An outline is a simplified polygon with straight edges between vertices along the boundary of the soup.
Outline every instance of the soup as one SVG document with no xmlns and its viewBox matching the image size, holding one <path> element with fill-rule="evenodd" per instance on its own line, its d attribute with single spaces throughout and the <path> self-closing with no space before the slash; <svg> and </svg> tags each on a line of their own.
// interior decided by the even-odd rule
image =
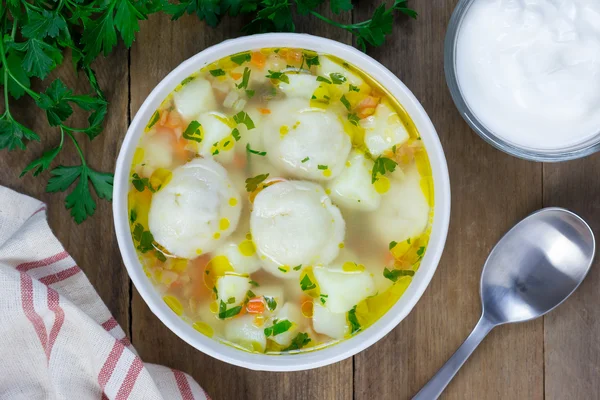
<svg viewBox="0 0 600 400">
<path fill-rule="evenodd" d="M 432 219 L 433 185 L 429 160 L 417 130 L 404 108 L 381 86 L 357 68 L 332 56 L 302 49 L 270 48 L 236 54 L 212 63 L 182 81 L 153 114 L 141 136 L 132 161 L 128 202 L 132 237 L 143 269 L 171 310 L 202 334 L 247 351 L 271 354 L 310 352 L 348 338 L 371 326 L 394 305 L 408 287 L 426 251 Z"/>
</svg>

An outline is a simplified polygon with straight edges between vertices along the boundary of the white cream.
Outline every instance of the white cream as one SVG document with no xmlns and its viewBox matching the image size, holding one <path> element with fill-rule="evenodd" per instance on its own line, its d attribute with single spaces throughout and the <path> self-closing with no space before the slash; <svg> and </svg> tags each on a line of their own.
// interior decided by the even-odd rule
<svg viewBox="0 0 600 400">
<path fill-rule="evenodd" d="M 458 34 L 456 61 L 457 75 L 461 91 L 469 107 L 480 121 L 493 133 L 516 146 L 539 150 L 552 150 L 563 149 L 583 143 L 600 133 L 600 2 L 596 0 L 476 0 L 468 10 Z"/>
</svg>

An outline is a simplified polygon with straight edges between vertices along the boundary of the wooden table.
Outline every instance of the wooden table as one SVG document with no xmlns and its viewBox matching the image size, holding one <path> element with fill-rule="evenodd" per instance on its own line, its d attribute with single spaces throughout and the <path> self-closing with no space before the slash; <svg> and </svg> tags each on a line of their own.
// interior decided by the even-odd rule
<svg viewBox="0 0 600 400">
<path fill-rule="evenodd" d="M 487 254 L 504 232 L 529 213 L 544 206 L 563 206 L 580 214 L 596 229 L 600 220 L 600 158 L 597 154 L 581 160 L 558 164 L 544 164 L 522 161 L 493 149 L 468 128 L 457 112 L 446 87 L 443 70 L 443 45 L 445 30 L 456 0 L 428 0 L 413 3 L 420 13 L 419 21 L 398 20 L 390 40 L 382 47 L 368 52 L 401 78 L 423 104 L 436 127 L 446 153 L 452 186 L 452 215 L 446 250 L 433 280 L 412 313 L 384 339 L 353 358 L 318 370 L 290 373 L 254 372 L 222 363 L 195 350 L 169 331 L 149 310 L 129 280 L 114 237 L 111 204 L 99 200 L 95 217 L 81 225 L 75 225 L 63 205 L 65 195 L 43 193 L 48 176 L 18 178 L 19 171 L 33 158 L 58 140 L 58 134 L 47 127 L 44 115 L 24 101 L 14 105 L 18 116 L 44 137 L 45 145 L 33 144 L 24 152 L 3 153 L 0 162 L 0 183 L 43 200 L 49 205 L 48 218 L 56 234 L 86 273 L 145 361 L 163 364 L 188 372 L 216 399 L 405 399 L 416 393 L 456 349 L 471 330 L 480 315 L 479 278 Z M 595 264 L 582 286 L 566 303 L 543 319 L 498 329 L 487 338 L 450 385 L 442 397 L 449 399 L 588 399 L 600 397 L 600 271 Z M 91 143 L 82 140 L 89 162 L 100 170 L 111 170 L 129 122 L 148 93 L 174 66 L 203 49 L 238 34 L 245 21 L 229 18 L 214 30 L 190 16 L 173 23 L 166 16 L 154 16 L 144 23 L 131 51 L 120 46 L 114 54 L 95 63 L 100 82 L 110 100 L 109 117 L 103 134 Z M 299 19 L 297 30 L 352 43 L 352 36 L 313 19 Z M 356 21 L 367 18 L 379 1 L 361 1 L 351 17 Z M 55 73 L 80 92 L 88 90 L 68 67 Z M 66 165 L 79 163 L 74 149 L 70 147 L 61 156 L 59 162 Z"/>
</svg>

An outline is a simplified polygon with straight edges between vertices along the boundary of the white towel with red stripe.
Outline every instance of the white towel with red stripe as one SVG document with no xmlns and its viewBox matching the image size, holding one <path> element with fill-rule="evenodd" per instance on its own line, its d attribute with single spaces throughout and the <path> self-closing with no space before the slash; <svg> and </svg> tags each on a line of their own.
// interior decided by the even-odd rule
<svg viewBox="0 0 600 400">
<path fill-rule="evenodd" d="M 203 390 L 189 375 L 165 367 L 143 363 L 124 332 L 110 313 L 82 271 L 61 245 L 47 224 L 45 205 L 39 201 L 0 186 L 0 318 L 0 399 L 145 399 L 210 399 Z"/>
</svg>

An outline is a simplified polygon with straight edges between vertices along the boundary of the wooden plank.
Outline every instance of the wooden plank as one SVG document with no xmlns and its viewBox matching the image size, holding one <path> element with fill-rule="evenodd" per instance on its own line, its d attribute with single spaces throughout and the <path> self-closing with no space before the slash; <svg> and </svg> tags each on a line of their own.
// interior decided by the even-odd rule
<svg viewBox="0 0 600 400">
<path fill-rule="evenodd" d="M 182 370 L 192 375 L 214 399 L 233 399 L 250 398 L 273 399 L 352 399 L 352 359 L 316 370 L 293 373 L 276 373 L 255 372 L 232 366 L 209 357 L 186 344 L 164 326 L 151 312 L 135 290 L 132 305 L 133 343 L 145 361 L 163 364 Z M 181 62 L 205 48 L 240 34 L 243 22 L 238 19 L 225 21 L 216 29 L 208 27 L 194 17 L 185 17 L 173 23 L 166 16 L 154 16 L 143 24 L 138 39 L 131 52 L 131 114 L 135 113 L 147 95 L 160 80 Z M 350 43 L 350 36 L 345 32 L 332 28 L 314 19 L 299 19 L 296 31 L 317 34 Z M 346 22 L 350 19 L 349 13 Z"/>
<path fill-rule="evenodd" d="M 426 2 L 412 2 L 420 13 L 418 21 L 401 20 L 395 23 L 393 36 L 383 47 L 369 50 L 369 54 L 380 61 L 403 80 L 425 107 L 438 131 L 448 160 L 452 192 L 451 224 L 444 256 L 428 289 L 408 318 L 378 343 L 355 357 L 355 399 L 406 399 L 415 394 L 434 374 L 460 345 L 474 326 L 480 316 L 479 283 L 482 266 L 489 252 L 501 235 L 520 219 L 541 206 L 541 165 L 518 160 L 495 150 L 472 132 L 456 111 L 446 86 L 443 69 L 443 43 L 447 24 L 456 1 L 433 0 Z M 543 397 L 543 331 L 542 320 L 519 325 L 502 327 L 490 335 L 462 369 L 443 395 L 446 399 L 539 399 Z M 361 4 L 355 14 L 355 21 L 366 19 L 372 14 L 373 6 Z"/>
<path fill-rule="evenodd" d="M 44 112 L 26 98 L 11 104 L 11 111 L 16 118 L 42 136 L 42 143 L 30 143 L 25 151 L 4 152 L 0 158 L 0 184 L 44 201 L 48 206 L 48 220 L 55 234 L 85 273 L 119 323 L 127 332 L 129 324 L 129 287 L 127 274 L 122 264 L 114 232 L 111 203 L 104 200 L 97 200 L 96 215 L 79 225 L 74 222 L 64 205 L 65 193 L 50 194 L 44 191 L 50 173 L 46 172 L 35 178 L 30 174 L 20 179 L 19 174 L 28 163 L 59 142 L 59 130 L 49 127 Z M 118 149 L 127 127 L 128 80 L 127 50 L 119 46 L 108 59 L 100 57 L 93 67 L 97 73 L 99 82 L 110 103 L 103 133 L 92 142 L 82 135 L 76 136 L 90 166 L 101 171 L 113 171 Z M 62 67 L 45 81 L 48 85 L 58 76 L 77 93 L 86 93 L 90 90 L 83 75 L 77 77 L 72 67 L 71 60 L 67 56 Z M 78 154 L 69 139 L 65 138 L 64 148 L 53 165 L 76 165 L 80 163 Z M 86 126 L 87 115 L 79 114 L 68 120 L 75 126 Z M 43 86 L 37 85 L 38 90 Z"/>
<path fill-rule="evenodd" d="M 597 398 L 600 391 L 600 310 L 600 292 L 598 288 L 600 281 L 599 263 L 596 261 L 582 285 L 565 303 L 545 317 L 544 325 L 545 331 L 545 393 L 547 399 L 588 399 Z M 544 169 L 544 206 L 558 206 L 567 208 L 577 213 L 589 223 L 598 238 L 598 231 L 600 187 L 596 182 L 600 163 L 600 157 L 596 154 L 580 160 L 557 164 L 545 164 Z"/>
</svg>

